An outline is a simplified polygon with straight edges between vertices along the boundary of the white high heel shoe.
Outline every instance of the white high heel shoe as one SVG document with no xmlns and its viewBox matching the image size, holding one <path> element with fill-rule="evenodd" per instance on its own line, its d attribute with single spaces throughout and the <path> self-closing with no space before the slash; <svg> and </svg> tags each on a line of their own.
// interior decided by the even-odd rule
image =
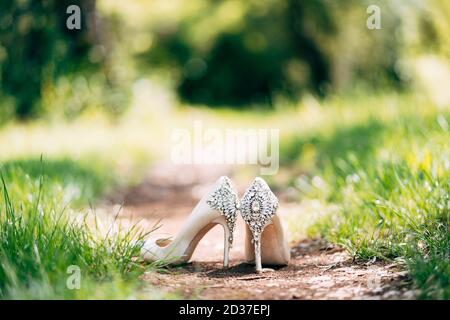
<svg viewBox="0 0 450 320">
<path fill-rule="evenodd" d="M 279 217 L 276 213 L 278 206 L 278 200 L 264 180 L 257 176 L 245 193 L 241 201 L 241 215 L 247 224 L 246 241 L 246 257 L 248 262 L 255 262 L 257 272 L 270 271 L 273 269 L 263 269 L 261 264 L 274 265 L 287 265 L 290 260 L 290 252 L 284 227 Z"/>
<path fill-rule="evenodd" d="M 209 230 L 217 224 L 221 224 L 224 229 L 224 267 L 229 267 L 229 251 L 232 245 L 238 205 L 238 197 L 229 177 L 221 177 L 216 182 L 209 192 L 203 197 L 192 211 L 183 227 L 173 241 L 166 239 L 158 239 L 154 241 L 147 240 L 143 245 L 141 249 L 141 254 L 144 260 L 151 261 L 161 260 L 173 264 L 180 264 L 189 261 L 198 243 Z"/>
</svg>

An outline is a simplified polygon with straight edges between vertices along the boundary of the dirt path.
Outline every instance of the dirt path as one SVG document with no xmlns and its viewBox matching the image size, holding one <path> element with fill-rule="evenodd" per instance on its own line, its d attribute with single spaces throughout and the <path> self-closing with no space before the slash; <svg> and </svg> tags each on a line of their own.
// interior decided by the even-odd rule
<svg viewBox="0 0 450 320">
<path fill-rule="evenodd" d="M 253 272 L 254 267 L 244 263 L 244 223 L 239 219 L 235 235 L 235 241 L 231 254 L 231 268 L 222 269 L 223 241 L 223 230 L 218 226 L 212 229 L 200 242 L 189 264 L 181 267 L 170 268 L 164 273 L 147 273 L 142 280 L 160 288 L 164 291 L 177 293 L 186 298 L 215 299 L 410 299 L 414 297 L 406 273 L 396 264 L 376 261 L 364 264 L 355 263 L 349 255 L 342 249 L 319 240 L 309 239 L 291 243 L 291 264 L 275 271 L 259 275 Z M 157 165 L 148 173 L 148 177 L 141 185 L 113 197 L 124 202 L 123 216 L 143 220 L 148 229 L 161 219 L 162 225 L 153 236 L 167 237 L 175 235 L 195 204 L 218 176 L 231 173 L 228 167 L 178 167 Z M 282 217 L 292 211 L 292 202 L 290 211 L 283 211 L 282 201 L 279 213 Z M 238 185 L 238 190 L 241 195 L 246 186 Z M 184 179 L 178 180 L 181 175 Z"/>
</svg>

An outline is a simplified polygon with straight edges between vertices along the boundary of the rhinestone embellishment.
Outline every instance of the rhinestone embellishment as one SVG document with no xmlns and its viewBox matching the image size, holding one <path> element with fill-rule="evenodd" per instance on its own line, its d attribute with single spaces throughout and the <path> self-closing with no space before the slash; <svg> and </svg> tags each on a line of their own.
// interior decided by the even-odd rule
<svg viewBox="0 0 450 320">
<path fill-rule="evenodd" d="M 228 240 L 231 248 L 233 240 L 233 235 L 235 227 L 236 219 L 236 214 L 240 207 L 239 200 L 237 194 L 232 185 L 231 180 L 227 177 L 220 177 L 221 181 L 218 186 L 216 190 L 211 194 L 207 200 L 207 204 L 213 209 L 218 210 L 225 218 L 227 223 L 230 230 L 230 237 Z"/>
<path fill-rule="evenodd" d="M 255 201 L 252 202 L 251 210 L 254 212 L 259 212 L 260 208 L 259 202 L 255 200 Z"/>
<path fill-rule="evenodd" d="M 270 222 L 273 215 L 275 214 L 278 207 L 278 200 L 264 180 L 260 178 L 256 178 L 247 190 L 241 200 L 241 214 L 246 223 L 249 225 L 253 235 L 253 241 L 257 241 L 259 238 L 265 226 Z"/>
</svg>

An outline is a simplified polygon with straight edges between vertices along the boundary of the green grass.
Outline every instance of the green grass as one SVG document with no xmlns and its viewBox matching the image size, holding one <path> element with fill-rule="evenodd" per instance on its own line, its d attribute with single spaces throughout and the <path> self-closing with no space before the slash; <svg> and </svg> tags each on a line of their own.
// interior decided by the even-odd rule
<svg viewBox="0 0 450 320">
<path fill-rule="evenodd" d="M 76 214 L 64 200 L 77 200 L 80 206 L 83 201 L 91 200 L 100 194 L 104 187 L 103 176 L 96 176 L 94 172 L 67 160 L 46 163 L 30 160 L 7 163 L 1 171 L 1 192 L 3 196 L 0 202 L 0 299 L 60 299 L 135 298 L 143 294 L 139 290 L 142 285 L 137 279 L 145 270 L 144 266 L 133 258 L 137 256 L 140 248 L 132 244 L 131 240 L 140 238 L 144 235 L 137 229 L 124 230 L 120 232 L 101 233 L 89 217 L 85 215 Z M 80 289 L 69 288 L 66 283 L 71 275 L 70 265 L 80 269 Z M 67 197 L 67 188 L 76 188 L 82 190 L 73 197 Z"/>
<path fill-rule="evenodd" d="M 6 161 L 2 165 L 2 171 L 5 179 L 12 182 L 9 187 L 10 191 L 15 193 L 16 200 L 24 201 L 33 196 L 20 191 L 26 189 L 26 184 L 37 184 L 41 177 L 46 181 L 45 187 L 46 193 L 62 196 L 60 203 L 63 206 L 70 203 L 71 207 L 81 207 L 89 203 L 94 204 L 103 196 L 117 186 L 118 182 L 118 178 L 111 172 L 115 172 L 110 165 L 95 159 L 83 159 L 75 161 L 68 158 L 52 159 L 46 159 L 43 161 L 39 158 L 29 158 Z"/>
<path fill-rule="evenodd" d="M 408 268 L 413 282 L 420 290 L 419 298 L 430 299 L 450 299 L 450 237 L 449 233 L 450 205 L 450 113 L 446 110 L 437 110 L 431 105 L 402 105 L 401 99 L 391 107 L 399 110 L 399 114 L 392 118 L 383 117 L 383 109 L 380 105 L 380 112 L 371 114 L 366 121 L 351 123 L 343 125 L 338 118 L 324 130 L 309 135 L 292 135 L 282 147 L 282 160 L 286 166 L 309 168 L 306 172 L 290 182 L 300 190 L 301 199 L 315 199 L 321 202 L 323 208 L 334 208 L 321 214 L 307 227 L 307 235 L 319 236 L 344 247 L 356 258 L 364 261 L 374 258 L 403 261 Z"/>
</svg>

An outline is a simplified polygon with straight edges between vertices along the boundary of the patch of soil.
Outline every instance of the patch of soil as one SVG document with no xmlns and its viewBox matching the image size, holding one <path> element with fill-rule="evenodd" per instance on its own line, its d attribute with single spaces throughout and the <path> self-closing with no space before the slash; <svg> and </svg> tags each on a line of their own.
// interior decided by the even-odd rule
<svg viewBox="0 0 450 320">
<path fill-rule="evenodd" d="M 181 294 L 184 298 L 209 299 L 413 299 L 415 293 L 409 289 L 410 285 L 407 275 L 397 265 L 378 262 L 370 264 L 357 264 L 342 250 L 336 247 L 328 245 L 319 240 L 305 240 L 292 247 L 292 259 L 288 266 L 276 268 L 274 272 L 267 272 L 260 274 L 255 273 L 253 265 L 237 262 L 227 269 L 222 268 L 222 262 L 193 262 L 181 267 L 169 268 L 167 273 L 160 273 L 152 272 L 145 275 L 143 279 L 165 291 Z"/>
</svg>

